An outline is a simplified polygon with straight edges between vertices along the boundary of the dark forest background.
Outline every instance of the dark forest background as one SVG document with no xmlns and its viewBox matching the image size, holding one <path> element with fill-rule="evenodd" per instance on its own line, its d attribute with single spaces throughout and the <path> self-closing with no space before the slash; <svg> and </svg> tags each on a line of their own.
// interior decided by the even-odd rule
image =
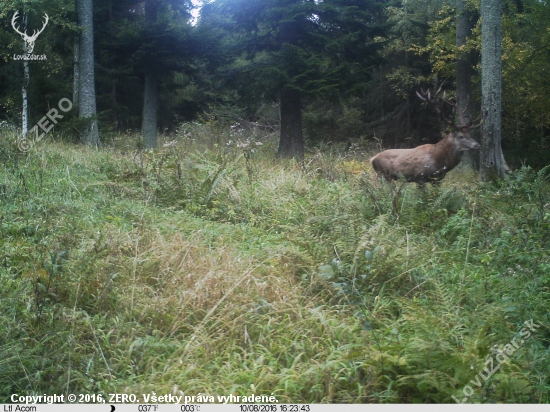
<svg viewBox="0 0 550 412">
<path fill-rule="evenodd" d="M 145 22 L 145 2 L 125 0 L 96 0 L 94 4 L 95 68 L 98 117 L 102 143 L 108 143 L 114 134 L 139 131 L 142 126 L 144 79 L 148 71 L 154 71 L 159 83 L 158 130 L 166 134 L 175 133 L 183 122 L 255 122 L 271 127 L 278 127 L 282 89 L 287 91 L 291 112 L 301 110 L 306 148 L 329 142 L 362 142 L 383 147 L 409 147 L 439 140 L 441 128 L 435 117 L 414 94 L 421 87 L 433 87 L 445 80 L 449 95 L 453 96 L 457 58 L 467 59 L 472 73 L 472 106 L 475 116 L 480 110 L 480 36 L 479 1 L 464 2 L 471 30 L 465 45 L 457 46 L 456 31 L 457 13 L 454 1 L 432 0 L 391 1 L 373 0 L 327 0 L 322 2 L 286 0 L 216 0 L 203 5 L 198 19 L 193 17 L 193 5 L 185 1 L 158 0 L 156 19 L 151 25 Z M 550 58 L 550 6 L 536 0 L 509 0 L 503 2 L 503 147 L 509 163 L 516 167 L 525 162 L 537 167 L 548 163 L 550 88 L 547 71 Z M 21 54 L 22 41 L 9 24 L 15 10 L 27 10 L 30 30 L 41 26 L 44 11 L 50 16 L 49 24 L 36 43 L 35 54 L 47 54 L 48 61 L 30 63 L 29 105 L 30 125 L 34 124 L 62 98 L 73 96 L 74 39 L 79 33 L 73 0 L 23 2 L 5 1 L 0 8 L 0 117 L 4 125 L 20 125 L 23 71 L 21 62 L 13 59 L 13 54 Z M 78 119 L 66 119 L 56 127 L 74 139 L 79 129 Z"/>
</svg>

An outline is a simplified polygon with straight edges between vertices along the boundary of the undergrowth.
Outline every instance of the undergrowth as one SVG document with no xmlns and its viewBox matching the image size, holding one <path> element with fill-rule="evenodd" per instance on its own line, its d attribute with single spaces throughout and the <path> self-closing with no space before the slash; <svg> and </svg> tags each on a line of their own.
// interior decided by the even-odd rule
<svg viewBox="0 0 550 412">
<path fill-rule="evenodd" d="M 392 185 L 374 178 L 365 154 L 319 148 L 302 162 L 275 160 L 276 137 L 260 130 L 189 124 L 154 152 L 132 150 L 131 137 L 112 141 L 115 146 L 96 151 L 64 143 L 42 142 L 25 154 L 18 151 L 12 136 L 3 135 L 0 150 L 0 402 L 9 402 L 10 394 L 127 393 L 167 393 L 193 395 L 272 395 L 287 403 L 424 402 L 445 403 L 464 398 L 464 387 L 474 388 L 468 402 L 549 402 L 550 386 L 548 298 L 550 285 L 550 188 L 547 168 L 538 171 L 524 167 L 497 184 L 482 184 L 465 166 L 450 173 L 440 187 L 418 188 L 405 182 Z M 510 342 L 531 318 L 538 329 L 487 379 L 476 378 L 499 349 Z"/>
</svg>

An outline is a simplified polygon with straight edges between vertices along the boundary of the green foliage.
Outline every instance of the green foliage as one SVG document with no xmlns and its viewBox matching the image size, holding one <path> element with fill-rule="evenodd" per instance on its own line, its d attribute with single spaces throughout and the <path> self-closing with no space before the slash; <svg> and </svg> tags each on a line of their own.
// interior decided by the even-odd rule
<svg viewBox="0 0 550 412">
<path fill-rule="evenodd" d="M 548 146 L 548 87 L 545 72 L 548 61 L 549 42 L 547 28 L 550 15 L 549 6 L 538 1 L 509 2 L 503 3 L 503 140 L 505 154 L 509 163 L 518 167 L 527 160 L 530 165 L 539 168 L 548 164 L 547 152 L 540 149 Z M 467 1 L 466 6 L 473 15 L 474 27 L 464 46 L 456 47 L 456 12 L 454 2 L 414 0 L 387 7 L 387 21 L 392 23 L 392 28 L 388 35 L 380 39 L 384 44 L 383 55 L 388 59 L 386 79 L 396 94 L 408 100 L 422 83 L 433 84 L 433 78 L 453 80 L 455 76 L 457 57 L 466 55 L 473 56 L 472 79 L 474 89 L 471 103 L 475 106 L 479 95 L 481 68 L 478 63 L 481 50 L 481 22 L 479 18 L 479 2 Z"/>
<path fill-rule="evenodd" d="M 218 60 L 221 66 L 215 74 L 225 88 L 222 95 L 228 95 L 228 91 L 236 92 L 232 103 L 246 108 L 245 112 L 249 117 L 253 115 L 258 105 L 263 102 L 277 101 L 282 87 L 300 91 L 306 106 L 320 99 L 339 103 L 338 99 L 352 97 L 362 94 L 371 77 L 373 65 L 381 62 L 375 51 L 381 46 L 372 39 L 383 30 L 377 19 L 383 3 L 333 0 L 322 2 L 298 1 L 248 1 L 220 1 L 212 2 L 204 8 L 199 23 L 199 30 L 208 32 L 216 31 L 223 46 L 220 51 L 225 61 Z M 293 24 L 294 41 L 283 41 L 283 25 Z"/>
<path fill-rule="evenodd" d="M 472 14 L 474 28 L 465 46 L 458 48 L 455 43 L 456 10 L 454 2 L 445 0 L 411 0 L 396 2 L 346 0 L 304 1 L 277 0 L 265 1 L 216 0 L 205 5 L 197 22 L 191 24 L 189 1 L 161 0 L 157 24 L 146 29 L 140 7 L 135 1 L 98 0 L 94 5 L 98 118 L 102 132 L 108 140 L 111 134 L 134 131 L 140 127 L 143 101 L 143 73 L 146 65 L 154 65 L 159 78 L 159 128 L 173 133 L 182 121 L 203 120 L 213 115 L 233 121 L 261 121 L 261 109 L 277 101 L 282 86 L 301 91 L 306 144 L 321 144 L 359 139 L 373 143 L 372 136 L 384 147 L 408 147 L 440 139 L 440 125 L 419 103 L 414 91 L 445 78 L 451 91 L 457 56 L 471 55 L 473 59 L 473 106 L 479 105 L 480 68 L 478 63 L 480 44 L 479 2 L 468 0 L 466 6 Z M 527 0 L 503 2 L 503 144 L 508 163 L 516 168 L 525 163 L 539 169 L 548 164 L 549 90 L 546 73 L 548 62 L 550 9 L 543 1 Z M 13 55 L 20 52 L 23 42 L 11 27 L 10 20 L 16 10 L 30 12 L 31 30 L 38 26 L 45 11 L 50 17 L 50 23 L 38 39 L 36 52 L 48 55 L 48 61 L 31 63 L 31 81 L 29 87 L 31 127 L 62 99 L 72 96 L 73 41 L 79 29 L 75 21 L 74 2 L 66 0 L 22 2 L 11 0 L 0 5 L 0 42 L 4 64 L 0 70 L 0 118 L 12 125 L 19 125 L 21 114 L 21 62 L 13 59 Z M 293 21 L 298 25 L 299 36 L 295 44 L 281 44 L 279 26 Z M 69 134 L 81 128 L 74 109 L 55 127 Z M 271 126 L 279 122 L 276 115 Z"/>
<path fill-rule="evenodd" d="M 548 211 L 548 203 L 550 199 L 550 165 L 536 171 L 529 166 L 525 166 L 510 175 L 503 184 L 502 188 L 508 194 L 516 199 L 516 206 L 525 217 L 530 225 L 538 228 L 543 232 L 549 228 L 548 224 L 550 219 L 550 215 Z"/>
<path fill-rule="evenodd" d="M 550 266 L 548 247 L 548 205 L 550 201 L 548 170 L 522 169 L 498 185 L 478 184 L 465 166 L 455 169 L 439 186 L 420 189 L 411 184 L 390 185 L 371 176 L 366 153 L 320 150 L 300 163 L 272 159 L 276 136 L 243 124 L 229 127 L 214 121 L 209 124 L 182 124 L 179 135 L 163 143 L 162 150 L 147 152 L 103 148 L 99 151 L 42 141 L 24 156 L 18 152 L 13 136 L 3 136 L 0 154 L 0 254 L 0 400 L 7 401 L 11 393 L 139 393 L 181 391 L 191 395 L 274 394 L 280 402 L 428 402 L 447 403 L 462 398 L 465 385 L 474 387 L 471 403 L 549 403 L 550 370 L 548 366 Z M 489 357 L 517 336 L 529 318 L 540 326 L 491 377 L 474 386 Z"/>
</svg>

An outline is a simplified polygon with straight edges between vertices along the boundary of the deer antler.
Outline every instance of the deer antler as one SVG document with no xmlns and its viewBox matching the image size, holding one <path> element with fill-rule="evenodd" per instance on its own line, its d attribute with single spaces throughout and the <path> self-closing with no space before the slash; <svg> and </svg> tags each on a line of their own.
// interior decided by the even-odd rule
<svg viewBox="0 0 550 412">
<path fill-rule="evenodd" d="M 420 89 L 420 93 L 418 90 L 416 93 L 419 98 L 424 101 L 428 102 L 432 104 L 436 104 L 437 98 L 441 91 L 444 83 L 442 83 L 432 98 L 430 88 L 426 91 L 422 89 Z"/>
<path fill-rule="evenodd" d="M 464 119 L 464 116 L 467 112 L 470 101 L 470 96 L 468 95 L 464 109 L 460 109 L 458 102 L 454 102 L 447 99 L 445 99 L 445 102 L 453 107 L 453 116 L 457 108 L 458 110 L 459 116 L 458 116 L 460 124 L 453 124 L 453 127 L 457 130 L 461 130 L 472 129 L 480 127 L 483 122 L 481 120 L 481 113 L 476 119 L 470 119 L 467 123 Z M 479 121 L 475 126 L 474 124 Z"/>
<path fill-rule="evenodd" d="M 443 81 L 433 96 L 432 95 L 429 89 L 426 91 L 422 90 L 415 92 L 420 99 L 429 103 L 434 107 L 434 109 L 439 116 L 441 120 L 450 125 L 456 127 L 453 120 L 455 115 L 456 108 L 452 102 L 448 100 L 445 96 L 445 92 L 443 92 L 443 96 L 439 102 L 438 97 L 442 90 L 442 88 L 445 83 Z M 452 117 L 449 119 L 443 115 L 442 106 L 444 102 L 451 105 L 453 109 Z"/>
<path fill-rule="evenodd" d="M 417 96 L 422 100 L 427 102 L 432 105 L 442 121 L 450 125 L 456 131 L 476 128 L 480 127 L 483 121 L 480 121 L 481 117 L 481 113 L 476 119 L 467 122 L 464 120 L 464 116 L 468 108 L 470 100 L 468 96 L 464 109 L 460 109 L 459 103 L 445 97 L 445 91 L 439 101 L 438 98 L 439 95 L 445 82 L 439 86 L 437 91 L 433 95 L 429 89 L 426 92 L 423 88 L 416 92 Z M 452 109 L 452 113 L 450 117 L 444 116 L 443 113 L 442 107 L 444 103 L 449 105 Z M 456 114 L 458 111 L 458 125 L 456 121 Z M 479 123 L 475 124 L 474 123 L 479 121 Z"/>
<path fill-rule="evenodd" d="M 481 114 L 475 119 L 470 121 L 464 125 L 460 126 L 456 126 L 457 130 L 472 129 L 473 129 L 477 128 L 481 126 L 483 122 L 484 121 L 479 119 L 481 119 Z M 479 120 L 479 123 L 475 124 L 474 123 L 478 122 Z"/>
</svg>

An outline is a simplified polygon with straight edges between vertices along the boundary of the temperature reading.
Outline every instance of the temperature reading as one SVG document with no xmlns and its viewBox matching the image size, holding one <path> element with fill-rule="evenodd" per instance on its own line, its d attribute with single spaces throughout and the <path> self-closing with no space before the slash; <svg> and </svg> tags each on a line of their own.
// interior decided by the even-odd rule
<svg viewBox="0 0 550 412">
<path fill-rule="evenodd" d="M 158 410 L 158 405 L 142 404 L 144 405 L 138 405 L 138 411 L 141 412 L 157 412 Z"/>
</svg>

